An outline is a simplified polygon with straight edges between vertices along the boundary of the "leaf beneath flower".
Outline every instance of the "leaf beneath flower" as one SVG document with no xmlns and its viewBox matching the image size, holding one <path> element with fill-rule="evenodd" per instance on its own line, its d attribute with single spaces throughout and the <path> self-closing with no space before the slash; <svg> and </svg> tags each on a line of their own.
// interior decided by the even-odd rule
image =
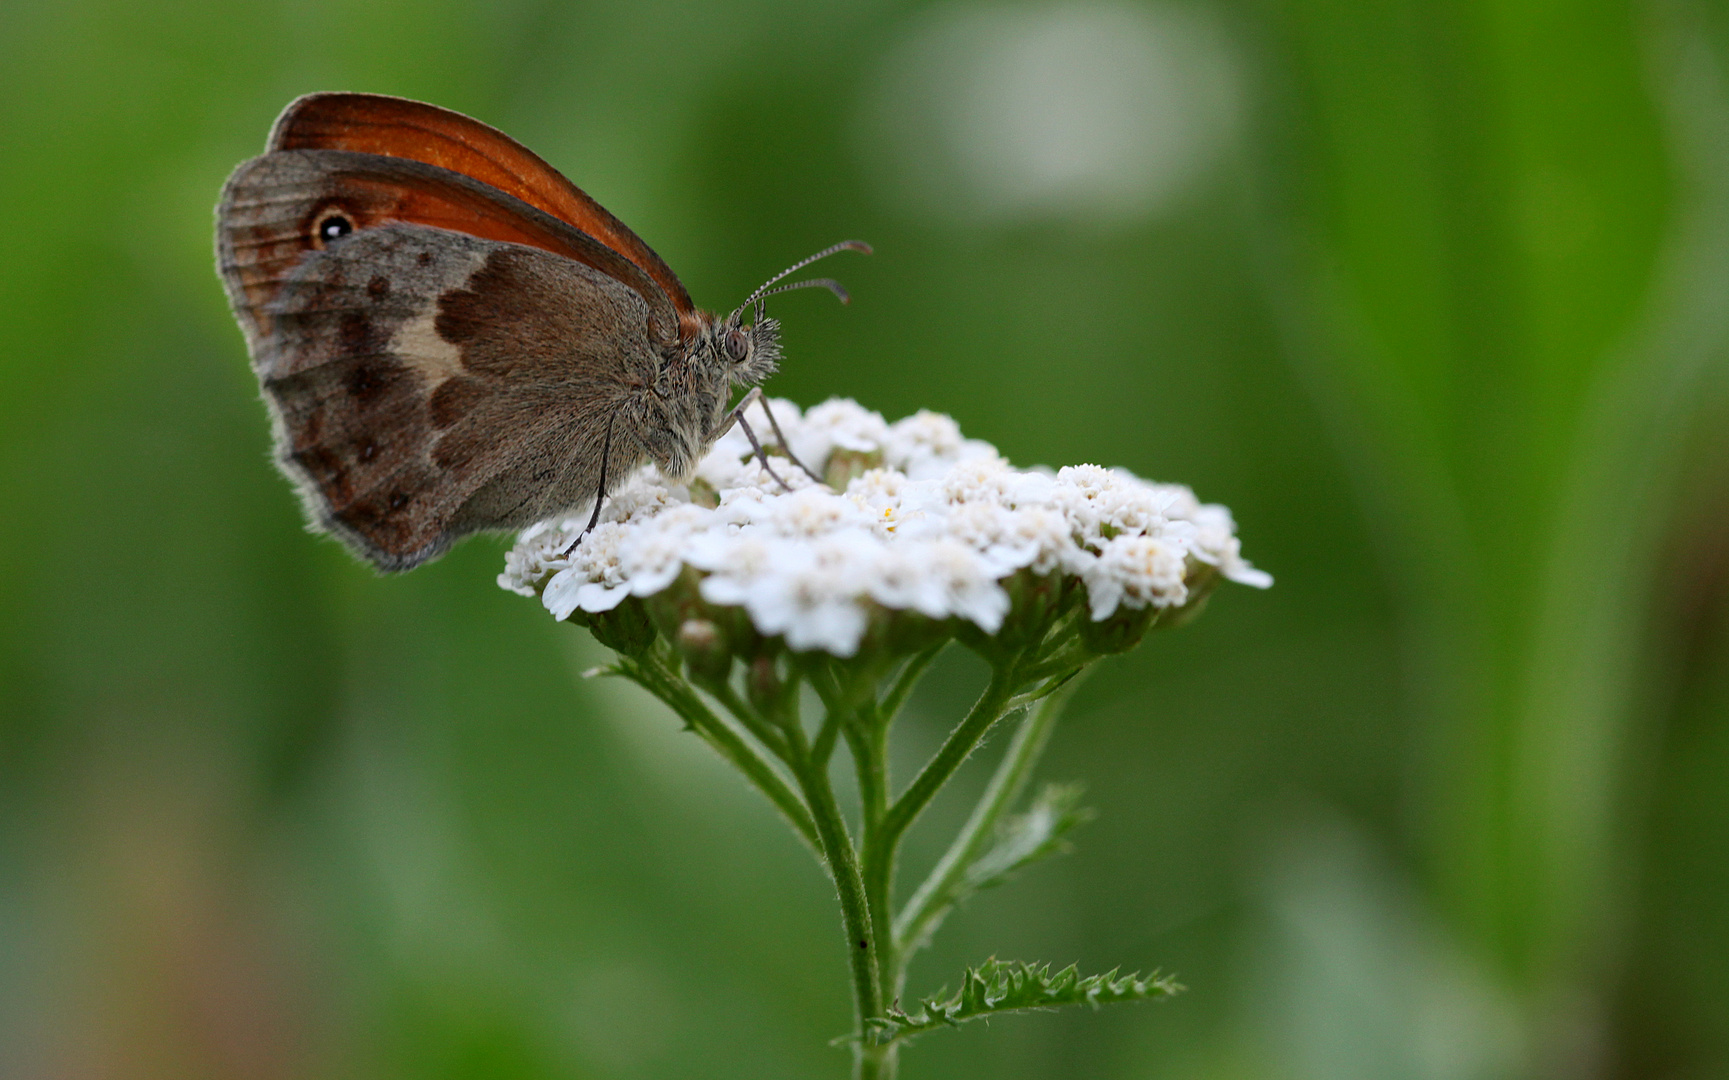
<svg viewBox="0 0 1729 1080">
<path fill-rule="evenodd" d="M 1156 973 L 1119 975 L 1118 969 L 1082 978 L 1073 964 L 1052 974 L 1050 965 L 999 961 L 993 958 L 974 968 L 966 968 L 961 989 L 952 997 L 945 998 L 942 993 L 922 1000 L 916 1012 L 906 1012 L 895 1006 L 888 1009 L 885 1016 L 869 1021 L 878 1044 L 892 1043 L 943 1027 L 955 1027 L 973 1019 L 1016 1012 L 1051 1010 L 1068 1005 L 1087 1005 L 1098 1008 L 1111 1003 L 1152 1000 L 1173 996 L 1185 989 L 1171 978 Z"/>
</svg>

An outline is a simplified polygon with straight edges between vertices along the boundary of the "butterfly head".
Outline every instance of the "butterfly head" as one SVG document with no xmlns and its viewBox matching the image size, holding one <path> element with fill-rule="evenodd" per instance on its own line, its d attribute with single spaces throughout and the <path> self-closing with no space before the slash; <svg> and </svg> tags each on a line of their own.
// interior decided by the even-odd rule
<svg viewBox="0 0 1729 1080">
<path fill-rule="evenodd" d="M 779 321 L 761 315 L 751 324 L 741 323 L 742 309 L 728 317 L 715 328 L 716 352 L 727 365 L 731 384 L 747 387 L 759 384 L 774 374 L 782 355 L 779 336 L 780 326 Z"/>
<path fill-rule="evenodd" d="M 781 354 L 779 321 L 765 316 L 764 305 L 768 297 L 785 291 L 813 287 L 827 288 L 845 304 L 851 300 L 845 289 L 832 279 L 813 279 L 781 285 L 777 283 L 805 266 L 835 253 L 848 250 L 870 253 L 871 247 L 860 241 L 845 241 L 818 252 L 781 272 L 757 289 L 733 312 L 714 326 L 713 337 L 715 353 L 731 365 L 730 372 L 732 383 L 750 387 L 762 382 L 777 370 Z M 754 320 L 748 324 L 743 321 L 746 313 L 754 310 Z"/>
</svg>

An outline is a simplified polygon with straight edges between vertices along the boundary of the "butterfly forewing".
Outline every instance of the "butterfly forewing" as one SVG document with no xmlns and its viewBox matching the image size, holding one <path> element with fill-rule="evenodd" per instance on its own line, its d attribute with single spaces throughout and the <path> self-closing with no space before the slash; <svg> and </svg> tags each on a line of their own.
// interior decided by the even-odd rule
<svg viewBox="0 0 1729 1080">
<path fill-rule="evenodd" d="M 635 233 L 538 156 L 502 132 L 466 116 L 430 104 L 382 95 L 343 93 L 323 93 L 304 96 L 289 105 L 274 126 L 268 146 L 269 150 L 326 149 L 354 151 L 422 162 L 472 177 L 570 224 L 631 261 L 662 289 L 678 314 L 685 338 L 699 329 L 691 299 L 676 275 Z"/>
<path fill-rule="evenodd" d="M 238 168 L 218 210 L 219 265 L 273 415 L 279 463 L 298 485 L 315 520 L 383 569 L 406 569 L 436 555 L 461 535 L 482 529 L 518 527 L 583 503 L 596 492 L 612 419 L 653 376 L 662 359 L 650 304 L 625 279 L 642 276 L 633 263 L 600 270 L 593 263 L 626 262 L 569 227 L 477 183 L 424 164 L 335 151 L 270 153 Z M 624 438 L 609 448 L 615 470 L 641 462 L 641 447 Z M 316 232 L 338 206 L 352 231 Z"/>
<path fill-rule="evenodd" d="M 636 264 L 570 225 L 472 178 L 424 163 L 357 153 L 327 150 L 270 153 L 242 164 L 231 177 L 218 210 L 218 261 L 222 275 L 237 277 L 245 291 L 245 306 L 255 313 L 302 256 L 320 249 L 327 240 L 320 232 L 334 223 L 353 232 L 395 221 L 433 226 L 489 239 L 531 245 L 584 263 L 636 290 L 649 308 L 654 339 L 670 345 L 677 341 L 677 313 L 664 293 Z"/>
</svg>

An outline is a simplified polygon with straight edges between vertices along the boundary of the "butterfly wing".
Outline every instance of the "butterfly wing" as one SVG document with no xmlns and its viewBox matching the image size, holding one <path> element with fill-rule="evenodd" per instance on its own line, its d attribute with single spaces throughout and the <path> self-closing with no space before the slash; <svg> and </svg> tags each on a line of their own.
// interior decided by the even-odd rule
<svg viewBox="0 0 1729 1080">
<path fill-rule="evenodd" d="M 688 338 L 701 329 L 691 298 L 673 271 L 635 233 L 545 161 L 502 132 L 459 113 L 417 101 L 382 95 L 347 93 L 319 93 L 301 97 L 289 105 L 275 123 L 268 144 L 268 150 L 321 149 L 345 150 L 423 162 L 474 178 L 577 228 L 634 263 L 663 291 L 679 315 L 682 335 Z"/>
<path fill-rule="evenodd" d="M 421 162 L 346 151 L 324 150 L 269 153 L 238 166 L 218 206 L 218 258 L 223 277 L 236 276 L 245 290 L 245 302 L 234 305 L 242 320 L 259 318 L 281 282 L 305 255 L 323 248 L 322 228 L 334 221 L 354 232 L 396 221 L 426 225 L 488 239 L 530 245 L 583 263 L 635 290 L 649 307 L 655 340 L 670 345 L 678 340 L 678 314 L 663 290 L 634 262 L 569 224 L 471 177 Z M 303 216 L 290 219 L 281 207 L 258 202 L 261 185 L 273 187 L 267 198 L 288 200 Z M 233 202 L 236 193 L 251 201 L 244 210 Z"/>
<path fill-rule="evenodd" d="M 432 165 L 340 151 L 284 151 L 247 161 L 230 178 L 218 210 L 218 263 L 273 416 L 278 462 L 300 489 L 312 519 L 384 570 L 404 570 L 432 558 L 468 532 L 522 526 L 584 503 L 595 493 L 610 440 L 610 474 L 620 476 L 644 459 L 624 418 L 663 359 L 654 335 L 655 312 L 629 277 L 641 269 L 548 215 Z M 325 241 L 312 228 L 335 209 L 352 220 L 353 232 Z"/>
</svg>

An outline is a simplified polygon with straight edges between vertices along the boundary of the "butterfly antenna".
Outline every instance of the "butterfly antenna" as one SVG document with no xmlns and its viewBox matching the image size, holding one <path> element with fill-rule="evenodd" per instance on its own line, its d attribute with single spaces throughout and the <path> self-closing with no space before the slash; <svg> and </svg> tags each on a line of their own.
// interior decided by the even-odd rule
<svg viewBox="0 0 1729 1080">
<path fill-rule="evenodd" d="M 835 244 L 800 261 L 772 277 L 748 297 L 737 310 L 742 311 L 769 295 L 773 295 L 769 288 L 786 277 L 815 262 L 832 255 L 847 250 L 870 254 L 873 250 L 866 242 L 850 240 Z M 806 287 L 810 285 L 821 285 L 830 289 L 845 302 L 849 299 L 844 290 L 828 279 L 818 279 L 809 282 L 774 290 L 773 293 L 783 291 L 787 288 Z"/>
<path fill-rule="evenodd" d="M 850 294 L 834 279 L 833 278 L 812 279 L 781 285 L 763 292 L 757 299 L 759 303 L 776 294 L 799 289 L 818 287 L 829 289 L 843 304 L 850 304 Z"/>
</svg>

